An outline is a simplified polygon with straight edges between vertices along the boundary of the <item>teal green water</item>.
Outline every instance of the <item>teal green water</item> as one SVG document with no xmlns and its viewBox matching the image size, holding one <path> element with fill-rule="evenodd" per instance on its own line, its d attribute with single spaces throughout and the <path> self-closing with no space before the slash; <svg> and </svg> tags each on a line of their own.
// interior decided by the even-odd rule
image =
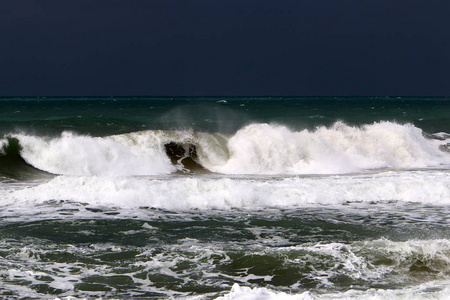
<svg viewBox="0 0 450 300">
<path fill-rule="evenodd" d="M 422 299 L 446 299 L 450 279 L 450 98 L 351 97 L 283 98 L 182 98 L 0 98 L 0 297 L 7 299 L 107 299 L 166 299 L 171 298 L 214 299 L 221 296 L 237 297 L 235 285 L 253 288 L 238 295 L 258 300 L 257 292 L 266 293 L 267 299 L 276 299 L 286 293 L 292 297 L 309 295 L 313 299 L 362 299 L 371 297 L 393 299 L 412 296 Z"/>
<path fill-rule="evenodd" d="M 337 97 L 307 98 L 195 98 L 184 97 L 180 98 L 48 98 L 44 99 L 28 98 L 0 98 L 0 131 L 7 134 L 11 129 L 34 130 L 51 133 L 59 133 L 64 130 L 73 130 L 77 132 L 95 135 L 107 135 L 147 129 L 186 129 L 229 132 L 234 132 L 246 124 L 258 122 L 279 123 L 296 129 L 311 128 L 322 125 L 329 126 L 338 120 L 357 125 L 370 123 L 381 120 L 403 122 L 410 122 L 428 132 L 449 132 L 450 124 L 449 114 L 450 100 L 446 98 L 415 98 L 361 97 L 341 98 Z"/>
</svg>

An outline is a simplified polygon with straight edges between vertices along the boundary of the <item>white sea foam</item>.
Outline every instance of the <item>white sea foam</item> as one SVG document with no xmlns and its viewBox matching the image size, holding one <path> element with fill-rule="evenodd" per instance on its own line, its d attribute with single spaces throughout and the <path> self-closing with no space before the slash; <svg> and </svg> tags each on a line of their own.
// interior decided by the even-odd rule
<svg viewBox="0 0 450 300">
<path fill-rule="evenodd" d="M 260 299 L 269 300 L 273 299 L 280 300 L 309 300 L 316 299 L 309 292 L 305 292 L 300 294 L 293 295 L 282 292 L 278 292 L 265 288 L 253 288 L 242 286 L 242 287 L 238 284 L 234 284 L 231 291 L 227 294 L 221 297 L 216 298 L 216 300 L 245 300 Z"/>
<path fill-rule="evenodd" d="M 315 265 L 309 274 L 303 274 L 315 280 L 319 286 L 327 287 L 328 293 L 319 293 L 315 291 L 305 291 L 300 284 L 295 284 L 289 288 L 295 292 L 288 293 L 278 290 L 271 284 L 272 276 L 256 275 L 250 269 L 227 276 L 235 283 L 229 292 L 216 300 L 238 299 L 347 299 L 448 299 L 449 287 L 450 283 L 447 276 L 450 268 L 450 245 L 448 240 L 431 240 L 399 242 L 382 239 L 373 241 L 355 242 L 350 244 L 336 243 L 321 243 L 299 246 L 262 249 L 256 249 L 248 254 L 255 257 L 261 255 L 275 257 L 281 255 L 284 259 L 280 267 L 305 269 L 305 265 Z M 138 271 L 157 272 L 187 283 L 192 280 L 185 272 L 177 272 L 175 266 L 181 262 L 189 262 L 191 270 L 203 274 L 203 278 L 196 278 L 197 282 L 207 284 L 209 278 L 213 278 L 220 275 L 212 266 L 211 260 L 220 260 L 224 263 L 233 261 L 230 255 L 234 250 L 225 250 L 215 246 L 200 244 L 195 240 L 187 239 L 182 244 L 171 246 L 172 251 L 160 252 L 154 249 L 139 249 L 141 260 L 132 264 Z M 402 281 L 404 285 L 401 289 L 378 288 L 362 289 L 348 289 L 339 292 L 328 279 L 346 275 L 354 280 L 374 283 L 377 279 L 381 283 Z M 418 284 L 414 277 L 418 275 L 425 276 L 427 274 L 412 274 L 410 269 L 418 260 L 432 270 L 430 280 Z M 93 266 L 79 264 L 80 270 L 77 275 L 68 276 L 71 282 L 79 282 L 87 275 L 91 275 L 97 271 L 88 268 Z M 58 274 L 55 285 L 70 288 L 65 277 Z M 266 287 L 257 287 L 246 279 L 265 279 Z M 14 273 L 33 281 L 35 274 L 13 270 Z M 212 295 L 197 295 L 192 297 L 184 297 L 181 299 L 209 299 Z M 70 251 L 90 252 L 96 249 L 77 248 L 73 247 Z M 65 275 L 67 267 L 59 263 L 58 270 Z M 149 280 L 134 278 L 144 286 L 149 285 Z M 111 251 L 120 252 L 122 248 L 118 247 Z M 48 268 L 54 267 L 51 263 Z"/>
<path fill-rule="evenodd" d="M 341 204 L 349 202 L 372 202 L 387 201 L 414 202 L 441 205 L 450 205 L 450 177 L 447 171 L 426 171 L 390 172 L 367 175 L 330 175 L 307 177 L 267 178 L 250 177 L 245 178 L 209 177 L 204 176 L 167 178 L 154 179 L 150 177 L 130 177 L 124 178 L 59 176 L 45 183 L 20 190 L 3 191 L 2 195 L 3 203 L 20 202 L 41 203 L 53 199 L 77 201 L 92 204 L 128 208 L 144 206 L 176 210 L 205 209 L 221 209 L 226 210 L 234 208 L 250 210 L 271 207 L 294 207 Z"/>
<path fill-rule="evenodd" d="M 28 163 L 39 169 L 55 174 L 78 175 L 95 175 L 120 176 L 161 174 L 173 172 L 175 168 L 165 154 L 158 136 L 150 134 L 137 136 L 128 135 L 100 138 L 76 135 L 65 131 L 60 138 L 44 138 L 27 135 L 16 135 L 22 148 L 21 155 Z"/>
<path fill-rule="evenodd" d="M 401 289 L 378 289 L 372 288 L 367 290 L 357 289 L 350 289 L 343 292 L 319 293 L 315 292 L 291 293 L 276 291 L 270 288 L 249 287 L 244 283 L 235 283 L 230 292 L 215 299 L 220 300 L 231 299 L 235 300 L 270 299 L 366 299 L 449 299 L 450 283 L 446 277 L 450 269 L 450 244 L 448 240 L 431 240 L 400 242 L 395 242 L 388 240 L 383 239 L 373 241 L 355 242 L 351 244 L 333 243 L 323 243 L 266 250 L 277 252 L 291 252 L 285 257 L 295 257 L 295 252 L 299 256 L 289 263 L 296 265 L 311 264 L 315 266 L 310 275 L 322 284 L 332 289 L 333 284 L 327 279 L 344 275 L 356 280 L 371 282 L 379 280 L 382 284 L 388 281 L 402 281 L 406 286 Z M 433 274 L 430 280 L 418 285 L 414 284 L 413 276 L 427 276 L 426 272 L 414 275 L 412 270 L 417 263 Z"/>
<path fill-rule="evenodd" d="M 26 161 L 37 168 L 54 174 L 94 176 L 121 176 L 165 174 L 176 171 L 165 152 L 164 145 L 169 142 L 188 143 L 196 146 L 199 162 L 210 171 L 226 174 L 326 174 L 356 172 L 366 169 L 389 168 L 420 168 L 450 164 L 450 153 L 438 149 L 445 141 L 424 138 L 421 130 L 410 124 L 400 124 L 389 122 L 382 122 L 358 127 L 348 126 L 340 121 L 329 128 L 321 126 L 314 130 L 293 131 L 283 126 L 264 124 L 254 124 L 246 126 L 231 136 L 198 132 L 145 131 L 107 137 L 93 137 L 76 135 L 67 132 L 56 138 L 45 138 L 22 134 L 13 135 L 21 142 L 21 154 Z"/>
<path fill-rule="evenodd" d="M 5 149 L 4 149 L 6 145 L 7 147 L 8 143 L 7 139 L 0 139 L 0 155 L 4 155 L 5 153 Z"/>
<path fill-rule="evenodd" d="M 353 127 L 337 121 L 331 128 L 320 127 L 313 131 L 304 130 L 299 132 L 294 132 L 283 126 L 276 126 L 265 124 L 255 124 L 247 126 L 236 133 L 228 142 L 230 157 L 228 161 L 222 165 L 208 167 L 217 172 L 238 174 L 275 174 L 279 173 L 302 174 L 321 174 L 354 172 L 364 169 L 387 168 L 414 168 L 432 166 L 450 163 L 450 155 L 439 150 L 439 141 L 429 140 L 424 137 L 421 130 L 410 124 L 402 125 L 390 122 L 382 122 L 360 127 Z"/>
<path fill-rule="evenodd" d="M 425 299 L 446 300 L 450 299 L 449 295 L 450 291 L 448 287 L 449 282 L 438 282 L 433 284 L 424 284 L 417 287 L 394 290 L 372 289 L 366 291 L 356 290 L 349 290 L 345 292 L 324 294 L 315 294 L 310 292 L 306 292 L 298 294 L 290 294 L 283 292 L 279 292 L 266 288 L 253 288 L 242 286 L 235 284 L 230 292 L 223 296 L 215 299 L 218 300 L 299 300 L 317 300 L 340 299 L 385 300 L 418 300 Z"/>
<path fill-rule="evenodd" d="M 240 249 L 222 248 L 220 243 L 206 244 L 194 239 L 185 239 L 174 245 L 168 245 L 166 250 L 150 247 L 134 248 L 138 253 L 136 261 L 130 262 L 128 275 L 147 291 L 168 292 L 157 288 L 147 277 L 135 276 L 144 272 L 162 274 L 188 285 L 194 281 L 198 284 L 211 284 L 211 278 L 216 278 L 222 274 L 213 266 L 216 264 L 232 264 L 237 253 L 250 257 L 282 257 L 280 268 L 307 270 L 306 266 L 315 266 L 303 275 L 315 281 L 319 288 L 307 292 L 301 284 L 296 283 L 291 286 L 277 287 L 272 284 L 273 275 L 261 274 L 252 268 L 244 269 L 226 275 L 230 282 L 235 282 L 230 292 L 216 299 L 224 300 L 229 299 L 448 299 L 450 262 L 450 241 L 445 239 L 433 240 L 412 240 L 404 242 L 397 242 L 385 239 L 347 243 L 331 242 L 310 243 L 288 247 L 253 248 L 244 255 Z M 0 270 L 0 274 L 10 279 L 11 288 L 14 289 L 14 281 L 25 280 L 38 285 L 40 276 L 51 277 L 50 287 L 65 290 L 64 295 L 70 295 L 77 284 L 94 275 L 109 276 L 117 275 L 118 268 L 109 268 L 99 262 L 79 262 L 73 264 L 39 260 L 41 256 L 61 251 L 73 254 L 76 258 L 79 254 L 88 255 L 95 253 L 119 253 L 127 250 L 125 246 L 106 244 L 89 245 L 81 244 L 69 245 L 67 249 L 57 245 L 44 249 L 33 246 L 26 247 L 18 251 L 11 251 L 10 245 L 5 242 L 1 245 L 4 251 L 9 251 L 15 263 L 20 262 L 25 267 Z M 333 285 L 333 278 L 345 276 L 355 282 L 355 286 L 344 291 Z M 21 296 L 38 297 L 38 293 L 27 286 L 20 285 Z M 374 286 L 378 283 L 386 288 L 357 288 L 361 282 Z M 211 294 L 192 297 L 183 297 L 183 299 L 211 299 Z M 426 267 L 429 271 L 413 271 L 412 267 L 418 264 Z M 264 279 L 265 287 L 259 287 L 250 279 Z M 396 285 L 400 281 L 404 284 L 396 290 L 387 288 L 392 285 Z M 29 270 L 39 262 L 39 271 Z M 423 276 L 421 283 L 417 284 L 417 276 Z M 182 261 L 185 269 L 176 268 Z M 286 293 L 287 287 L 293 292 Z M 192 277 L 189 274 L 201 274 Z"/>
<path fill-rule="evenodd" d="M 415 281 L 410 279 L 416 275 L 431 276 L 430 279 L 445 278 L 450 270 L 450 244 L 448 240 L 412 240 L 405 242 L 395 242 L 384 239 L 380 240 L 357 242 L 351 244 L 335 243 L 328 243 L 289 247 L 285 251 L 305 251 L 311 254 L 309 263 L 319 266 L 319 259 L 328 262 L 322 265 L 322 269 L 312 271 L 311 276 L 320 281 L 325 286 L 334 286 L 330 279 L 336 276 L 344 275 L 355 280 L 361 280 L 369 282 L 397 280 L 408 284 Z"/>
</svg>

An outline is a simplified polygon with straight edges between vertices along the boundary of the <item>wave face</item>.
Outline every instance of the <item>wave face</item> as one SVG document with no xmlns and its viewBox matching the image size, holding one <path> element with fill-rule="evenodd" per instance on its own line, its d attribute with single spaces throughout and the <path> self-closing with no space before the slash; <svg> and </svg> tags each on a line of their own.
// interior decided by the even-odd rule
<svg viewBox="0 0 450 300">
<path fill-rule="evenodd" d="M 341 122 L 337 122 L 329 128 L 320 126 L 313 131 L 306 130 L 294 132 L 285 127 L 265 124 L 256 124 L 248 126 L 237 132 L 228 142 L 230 157 L 226 163 L 220 166 L 210 167 L 216 171 L 228 173 L 273 174 L 279 173 L 302 174 L 344 173 L 379 168 L 418 168 L 450 163 L 449 155 L 439 150 L 439 143 L 435 141 L 424 138 L 421 130 L 410 124 L 402 125 L 390 122 L 383 122 L 357 127 L 349 126 Z"/>
<path fill-rule="evenodd" d="M 203 168 L 211 172 L 226 174 L 332 174 L 355 172 L 369 169 L 390 168 L 401 169 L 434 167 L 450 163 L 450 154 L 445 150 L 450 140 L 446 134 L 438 135 L 438 138 L 425 138 L 421 129 L 409 124 L 399 124 L 391 122 L 380 122 L 359 126 L 351 126 L 338 122 L 329 127 L 322 126 L 312 130 L 293 131 L 282 125 L 252 124 L 242 128 L 232 135 L 202 132 L 151 130 L 104 137 L 94 137 L 64 132 L 61 136 L 52 138 L 25 134 L 13 134 L 7 139 L 0 140 L 0 146 L 4 157 L 13 140 L 19 143 L 15 151 L 20 152 L 21 158 L 34 168 L 54 174 L 88 176 L 135 176 L 167 174 L 182 170 L 189 171 L 189 164 L 183 164 L 183 160 L 188 157 L 192 159 Z M 179 157 L 175 158 L 168 154 L 167 144 L 176 144 L 181 149 L 186 149 Z M 189 152 L 188 147 L 195 150 L 195 156 Z"/>
<path fill-rule="evenodd" d="M 0 140 L 0 176 L 6 176 L 7 178 L 20 179 L 43 177 L 45 178 L 47 174 L 41 171 L 30 165 L 24 160 L 20 154 L 21 148 L 19 141 L 15 138 L 9 138 Z"/>
<path fill-rule="evenodd" d="M 108 137 L 103 138 L 77 135 L 65 131 L 59 138 L 46 138 L 23 134 L 13 135 L 19 141 L 21 148 L 20 154 L 25 161 L 36 168 L 50 173 L 68 175 L 111 176 L 150 175 L 174 172 L 175 169 L 162 149 L 159 137 L 151 132 L 144 135 L 127 135 Z"/>
</svg>

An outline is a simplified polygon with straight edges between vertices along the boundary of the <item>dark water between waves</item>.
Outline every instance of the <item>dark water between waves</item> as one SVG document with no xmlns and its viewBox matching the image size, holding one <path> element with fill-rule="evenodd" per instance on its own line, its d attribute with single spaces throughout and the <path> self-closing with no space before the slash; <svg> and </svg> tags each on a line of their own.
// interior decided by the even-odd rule
<svg viewBox="0 0 450 300">
<path fill-rule="evenodd" d="M 450 252 L 448 222 L 449 211 L 420 205 L 374 204 L 368 206 L 355 204 L 337 209 L 329 209 L 325 207 L 291 210 L 269 210 L 253 212 L 233 212 L 179 213 L 141 208 L 138 216 L 121 218 L 117 211 L 63 203 L 46 206 L 57 208 L 60 218 L 33 221 L 3 222 L 0 229 L 2 238 L 0 249 L 3 260 L 2 267 L 11 270 L 0 291 L 3 296 L 14 296 L 15 292 L 30 296 L 29 289 L 37 294 L 62 295 L 69 284 L 79 296 L 96 295 L 133 299 L 202 294 L 207 298 L 215 298 L 236 283 L 270 288 L 292 293 L 314 290 L 318 293 L 339 293 L 351 289 L 397 289 L 426 280 L 438 280 L 449 266 L 441 257 L 431 257 L 422 250 L 429 245 L 421 240 L 436 239 L 445 245 L 445 249 L 439 249 L 444 256 Z M 428 215 L 421 220 L 419 215 Z"/>
<path fill-rule="evenodd" d="M 450 182 L 447 152 L 437 148 L 450 142 L 450 100 L 440 98 L 421 99 L 367 98 L 201 98 L 59 99 L 0 99 L 0 297 L 11 299 L 95 298 L 146 299 L 190 297 L 198 299 L 213 299 L 226 295 L 233 299 L 243 296 L 257 300 L 263 293 L 269 299 L 285 296 L 318 299 L 354 298 L 395 299 L 406 297 L 445 299 L 450 285 Z M 150 152 L 162 145 L 149 145 L 155 136 L 165 143 L 170 139 L 196 145 L 201 161 L 208 172 L 175 169 L 163 152 Z M 232 153 L 218 151 L 227 145 L 231 149 L 232 136 L 240 142 L 253 141 L 242 155 L 250 153 L 254 156 L 235 158 L 238 163 L 222 166 L 213 159 Z M 342 172 L 322 172 L 322 161 L 332 164 L 343 156 L 356 163 L 357 171 L 348 172 L 346 163 L 338 164 L 333 168 Z M 242 173 L 243 165 L 251 167 L 255 154 L 266 169 L 253 168 L 254 174 Z M 309 139 L 288 150 L 290 143 L 282 144 L 285 137 Z M 161 155 L 162 165 L 151 165 L 150 155 Z M 317 173 L 296 173 L 303 166 L 299 161 Z M 155 166 L 154 173 L 144 174 L 139 167 Z M 318 152 L 295 152 L 300 144 Z M 367 136 L 378 138 L 372 153 Z M 364 167 L 379 161 L 386 165 L 381 168 Z M 295 171 L 280 174 L 280 165 L 292 171 L 291 160 Z M 322 150 L 324 139 L 332 153 Z M 338 121 L 353 127 L 334 126 Z M 318 131 L 317 126 L 329 129 Z"/>
</svg>

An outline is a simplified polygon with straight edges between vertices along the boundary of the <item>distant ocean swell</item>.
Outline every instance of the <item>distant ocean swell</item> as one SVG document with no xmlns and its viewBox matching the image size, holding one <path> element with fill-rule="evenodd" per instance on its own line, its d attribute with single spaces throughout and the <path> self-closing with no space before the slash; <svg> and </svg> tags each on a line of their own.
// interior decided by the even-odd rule
<svg viewBox="0 0 450 300">
<path fill-rule="evenodd" d="M 58 175 L 97 176 L 135 176 L 168 174 L 176 172 L 203 171 L 224 174 L 251 174 L 255 175 L 296 174 L 338 174 L 385 168 L 406 169 L 437 167 L 450 164 L 450 155 L 448 151 L 450 140 L 448 132 L 425 136 L 422 130 L 410 124 L 400 124 L 392 122 L 379 122 L 358 126 L 350 126 L 340 121 L 329 127 L 318 127 L 313 130 L 294 131 L 284 126 L 260 123 L 245 126 L 232 135 L 202 132 L 150 130 L 103 137 L 94 137 L 67 132 L 58 137 L 49 137 L 20 133 L 9 134 L 0 139 L 0 164 L 3 170 L 11 170 L 15 166 L 23 168 L 25 164 L 39 170 Z"/>
</svg>

